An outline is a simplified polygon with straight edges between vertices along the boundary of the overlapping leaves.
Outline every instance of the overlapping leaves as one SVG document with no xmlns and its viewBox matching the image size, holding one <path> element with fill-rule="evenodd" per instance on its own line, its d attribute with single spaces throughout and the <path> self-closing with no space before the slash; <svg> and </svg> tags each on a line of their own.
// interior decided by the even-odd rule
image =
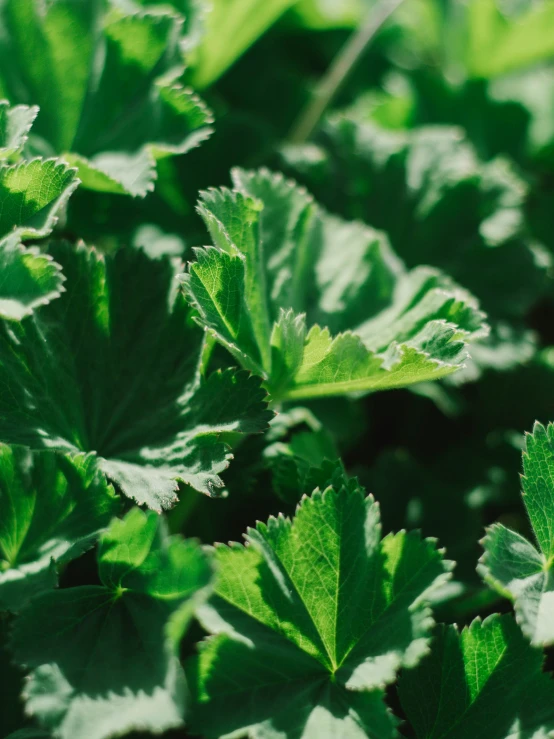
<svg viewBox="0 0 554 739">
<path fill-rule="evenodd" d="M 22 447 L 10 447 L 0 443 L 0 609 L 18 610 L 34 593 L 53 588 L 57 581 L 56 566 L 75 558 L 92 545 L 99 531 L 107 525 L 119 507 L 119 500 L 96 466 L 92 455 L 78 455 L 71 457 L 50 452 L 32 453 Z"/>
<path fill-rule="evenodd" d="M 218 576 L 215 594 L 198 612 L 202 623 L 213 635 L 201 645 L 199 656 L 189 668 L 196 695 L 196 707 L 191 721 L 207 736 L 298 737 L 344 736 L 353 737 L 394 737 L 394 724 L 382 701 L 382 687 L 393 680 L 399 667 L 415 665 L 426 651 L 432 619 L 425 603 L 427 595 L 448 577 L 449 563 L 444 561 L 433 540 L 422 540 L 418 535 L 402 532 L 381 539 L 378 505 L 353 481 L 347 482 L 337 477 L 334 486 L 303 499 L 292 521 L 281 516 L 248 530 L 245 547 L 236 544 L 215 547 Z"/>
<path fill-rule="evenodd" d="M 529 542 L 525 537 L 501 524 L 494 524 L 488 531 L 483 543 L 485 553 L 480 562 L 479 568 L 486 581 L 501 593 L 515 601 L 516 617 L 526 635 L 536 644 L 554 644 L 554 570 L 554 423 L 545 427 L 537 422 L 532 433 L 527 435 L 527 449 L 523 456 L 524 473 L 522 477 L 523 499 L 535 537 L 535 543 Z"/>
<path fill-rule="evenodd" d="M 0 36 L 0 92 L 13 103 L 39 104 L 40 112 L 27 150 L 42 155 L 61 155 L 78 169 L 83 186 L 93 190 L 143 196 L 154 187 L 157 159 L 174 154 L 181 154 L 196 146 L 210 134 L 211 115 L 197 97 L 179 82 L 183 71 L 180 45 L 181 17 L 166 8 L 143 9 L 128 2 L 127 13 L 111 5 L 110 0 L 55 0 L 46 4 L 36 0 L 3 0 L 0 4 L 0 22 L 4 31 Z"/>
<path fill-rule="evenodd" d="M 100 466 L 126 495 L 157 510 L 175 503 L 179 481 L 214 496 L 224 486 L 219 474 L 228 466 L 231 455 L 226 444 L 226 434 L 262 431 L 271 417 L 258 380 L 241 371 L 215 372 L 204 381 L 197 373 L 203 334 L 188 318 L 188 309 L 173 280 L 177 266 L 168 259 L 151 260 L 140 250 L 124 250 L 105 258 L 85 245 L 53 244 L 50 251 L 62 266 L 67 279 L 67 292 L 21 324 L 0 325 L 0 439 L 6 442 L 73 453 L 90 452 L 97 454 Z"/>
<path fill-rule="evenodd" d="M 289 151 L 289 159 L 319 199 L 334 211 L 351 218 L 359 218 L 375 227 L 385 229 L 393 247 L 409 266 L 432 264 L 444 269 L 479 298 L 484 308 L 492 317 L 503 320 L 518 318 L 532 305 L 546 285 L 546 270 L 550 263 L 548 255 L 529 235 L 524 215 L 526 187 L 506 160 L 494 160 L 485 164 L 478 160 L 470 143 L 453 127 L 425 127 L 407 132 L 387 131 L 371 123 L 362 123 L 344 118 L 337 118 L 324 123 L 318 157 L 308 148 Z"/>
<path fill-rule="evenodd" d="M 42 160 L 36 159 L 29 162 L 20 162 L 20 154 L 37 113 L 36 107 L 10 106 L 5 100 L 0 103 L 0 318 L 18 320 L 29 314 L 37 307 L 47 303 L 61 293 L 63 280 L 59 266 L 47 255 L 40 253 L 37 248 L 25 248 L 21 239 L 44 237 L 50 233 L 67 201 L 78 183 L 75 171 L 65 163 L 55 159 Z"/>
<path fill-rule="evenodd" d="M 185 293 L 198 312 L 201 323 L 245 367 L 263 377 L 273 399 L 313 397 L 390 388 L 442 377 L 459 369 L 467 356 L 467 340 L 487 333 L 474 298 L 436 269 L 420 268 L 408 272 L 390 248 L 384 234 L 356 222 L 348 223 L 322 212 L 305 190 L 266 170 L 250 172 L 234 170 L 235 190 L 210 191 L 203 194 L 199 208 L 216 247 L 196 250 L 197 260 L 183 278 Z"/>
<path fill-rule="evenodd" d="M 101 585 L 88 585 L 57 590 L 38 596 L 22 611 L 16 622 L 11 644 L 17 659 L 32 670 L 25 692 L 27 711 L 38 718 L 41 724 L 62 739 L 102 739 L 124 733 L 136 728 L 159 732 L 182 723 L 186 697 L 183 672 L 176 654 L 178 643 L 194 609 L 208 593 L 212 576 L 209 560 L 196 542 L 168 536 L 164 520 L 152 512 L 145 513 L 134 507 L 122 521 L 116 519 L 101 537 L 97 557 Z"/>
</svg>

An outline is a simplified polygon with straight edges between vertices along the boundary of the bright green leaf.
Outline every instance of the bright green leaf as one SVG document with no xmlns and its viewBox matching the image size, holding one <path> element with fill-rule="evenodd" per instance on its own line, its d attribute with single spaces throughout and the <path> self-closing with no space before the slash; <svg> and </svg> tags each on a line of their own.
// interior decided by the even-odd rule
<svg viewBox="0 0 554 739">
<path fill-rule="evenodd" d="M 75 170 L 59 160 L 51 159 L 45 160 L 36 159 L 7 167 L 0 167 L 0 201 L 4 205 L 0 211 L 0 238 L 10 234 L 17 234 L 22 238 L 36 238 L 45 236 L 51 232 L 57 220 L 57 216 L 79 183 Z"/>
<path fill-rule="evenodd" d="M 554 424 L 549 424 L 546 428 L 537 422 L 532 433 L 527 435 L 527 447 L 523 457 L 522 496 L 537 543 L 533 544 L 524 537 L 500 524 L 493 525 L 488 531 L 483 543 L 485 551 L 478 568 L 485 580 L 502 594 L 514 600 L 516 617 L 524 632 L 534 644 L 548 645 L 554 642 Z"/>
<path fill-rule="evenodd" d="M 0 160 L 5 159 L 9 159 L 20 152 L 28 137 L 29 132 L 37 115 L 38 109 L 36 106 L 30 107 L 24 105 L 10 106 L 8 101 L 0 100 Z"/>
<path fill-rule="evenodd" d="M 191 59 L 193 70 L 193 81 L 198 88 L 207 87 L 219 77 L 290 7 L 298 0 L 213 0 L 205 21 L 205 27 L 203 36 Z M 173 5 L 178 4 L 173 0 Z"/>
<path fill-rule="evenodd" d="M 27 248 L 22 245 L 18 237 L 14 234 L 0 241 L 0 318 L 11 320 L 20 320 L 31 313 L 36 308 L 49 302 L 60 295 L 63 289 L 63 278 L 60 267 L 49 255 L 41 253 L 37 248 Z"/>
<path fill-rule="evenodd" d="M 188 318 L 188 309 L 173 279 L 179 266 L 167 259 L 150 260 L 144 252 L 134 249 L 121 250 L 112 257 L 105 257 L 83 245 L 53 244 L 50 250 L 67 277 L 67 292 L 41 310 L 39 316 L 0 326 L 0 439 L 8 443 L 24 444 L 38 450 L 46 448 L 67 452 L 90 452 L 98 455 L 100 466 L 127 496 L 156 510 L 173 505 L 180 481 L 208 494 L 215 496 L 224 484 L 218 475 L 228 466 L 230 457 L 225 435 L 263 431 L 270 419 L 259 380 L 231 370 L 216 372 L 203 381 L 197 371 L 203 334 Z"/>
<path fill-rule="evenodd" d="M 42 590 L 54 587 L 57 581 L 55 566 L 73 559 L 92 546 L 100 530 L 107 525 L 119 507 L 119 502 L 113 491 L 97 468 L 93 457 L 81 454 L 71 457 L 50 452 L 32 453 L 22 447 L 10 447 L 0 444 L 0 607 L 16 611 L 30 597 Z"/>
<path fill-rule="evenodd" d="M 45 5 L 39 0 L 3 0 L 0 4 L 0 22 L 7 32 L 0 37 L 0 87 L 12 103 L 37 103 L 41 109 L 27 148 L 32 152 L 62 155 L 77 168 L 84 187 L 100 191 L 143 196 L 154 187 L 157 159 L 170 155 L 183 154 L 206 139 L 211 132 L 211 114 L 192 92 L 182 86 L 180 79 L 183 71 L 180 48 L 181 18 L 167 9 L 143 10 L 136 6 L 126 13 L 111 8 L 108 0 L 55 0 Z"/>
<path fill-rule="evenodd" d="M 554 57 L 554 39 L 551 31 L 554 24 L 554 4 L 548 1 L 531 5 L 528 11 L 511 18 L 502 13 L 497 0 L 470 0 L 467 7 L 468 21 L 468 36 L 467 71 L 471 76 L 488 78 L 523 68 Z"/>
<path fill-rule="evenodd" d="M 17 659 L 32 671 L 25 692 L 27 710 L 60 739 L 101 739 L 125 733 L 134 728 L 159 732 L 182 723 L 185 704 L 184 676 L 176 654 L 179 638 L 193 610 L 208 594 L 212 576 L 210 562 L 197 543 L 167 535 L 164 520 L 153 512 L 145 513 L 134 507 L 123 520 L 115 520 L 101 538 L 97 558 L 102 585 L 91 585 L 58 590 L 38 596 L 20 613 L 14 628 L 12 647 Z"/>
<path fill-rule="evenodd" d="M 292 521 L 280 516 L 247 531 L 246 545 L 216 546 L 215 553 L 219 576 L 214 597 L 198 611 L 201 622 L 214 636 L 205 641 L 191 670 L 197 705 L 192 725 L 207 736 L 298 737 L 395 737 L 394 727 L 382 701 L 382 686 L 393 681 L 400 666 L 414 666 L 425 653 L 433 621 L 425 600 L 431 591 L 448 578 L 450 566 L 432 540 L 422 540 L 418 535 L 402 532 L 382 538 L 378 504 L 355 483 L 336 480 L 336 486 L 303 499 Z"/>
<path fill-rule="evenodd" d="M 467 340 L 486 333 L 482 315 L 472 297 L 437 270 L 421 268 L 408 272 L 389 247 L 385 235 L 357 222 L 347 223 L 322 211 L 304 189 L 266 170 L 251 173 L 236 169 L 233 174 L 237 191 L 209 191 L 203 195 L 199 210 L 211 233 L 215 247 L 196 250 L 197 259 L 182 278 L 186 295 L 199 314 L 200 323 L 247 369 L 263 377 L 273 399 L 298 399 L 392 388 L 446 376 L 460 368 L 467 356 Z"/>
<path fill-rule="evenodd" d="M 455 626 L 441 626 L 433 642 L 431 653 L 414 670 L 404 671 L 399 689 L 402 706 L 418 739 L 546 739 L 554 729 L 554 682 L 542 672 L 543 653 L 530 646 L 510 616 L 500 616 L 496 614 L 482 621 L 477 619 L 459 633 Z"/>
<path fill-rule="evenodd" d="M 34 239 L 46 236 L 52 231 L 70 196 L 80 182 L 76 177 L 76 171 L 60 160 L 35 160 L 9 165 L 23 147 L 37 112 L 36 108 L 21 106 L 10 107 L 4 100 L 0 103 L 0 319 L 19 320 L 33 312 L 35 308 L 47 303 L 61 293 L 63 280 L 60 268 L 49 256 L 43 254 L 35 247 L 26 249 L 21 243 L 21 239 L 30 238 Z"/>
</svg>

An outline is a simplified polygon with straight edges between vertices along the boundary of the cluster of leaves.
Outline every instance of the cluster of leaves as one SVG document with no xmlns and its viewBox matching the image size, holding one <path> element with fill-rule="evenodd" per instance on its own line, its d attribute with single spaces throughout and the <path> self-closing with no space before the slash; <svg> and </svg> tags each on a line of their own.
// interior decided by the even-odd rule
<svg viewBox="0 0 554 739">
<path fill-rule="evenodd" d="M 554 642 L 554 422 L 554 243 L 551 226 L 554 137 L 554 3 L 550 0 L 367 0 L 170 0 L 0 0 L 0 661 L 3 677 L 0 734 L 11 739 L 106 739 L 117 736 L 279 739 L 527 739 L 554 736 L 554 681 L 549 673 Z M 350 57 L 350 73 L 307 135 L 300 124 L 329 86 L 313 86 L 330 65 L 330 80 Z M 360 48 L 388 16 L 370 47 Z"/>
</svg>

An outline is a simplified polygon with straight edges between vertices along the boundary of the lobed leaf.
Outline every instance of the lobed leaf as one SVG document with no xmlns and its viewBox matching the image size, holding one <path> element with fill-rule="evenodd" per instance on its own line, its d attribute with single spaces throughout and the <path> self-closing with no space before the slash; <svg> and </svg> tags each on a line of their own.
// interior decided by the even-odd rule
<svg viewBox="0 0 554 739">
<path fill-rule="evenodd" d="M 123 520 L 115 520 L 101 538 L 97 557 L 101 584 L 63 589 L 36 596 L 16 619 L 11 645 L 17 659 L 32 669 L 25 692 L 27 711 L 38 718 L 43 727 L 62 739 L 102 739 L 137 729 L 159 732 L 182 724 L 185 705 L 184 676 L 176 654 L 179 639 L 194 609 L 208 594 L 212 577 L 209 560 L 196 542 L 168 536 L 163 519 L 152 512 L 145 513 L 134 507 Z"/>
<path fill-rule="evenodd" d="M 247 531 L 246 545 L 216 546 L 215 555 L 219 576 L 214 596 L 199 612 L 200 621 L 213 636 L 202 643 L 198 659 L 189 666 L 196 703 L 191 725 L 208 736 L 315 737 L 327 732 L 334 736 L 395 737 L 394 724 L 382 701 L 382 686 L 393 681 L 400 666 L 414 666 L 426 652 L 432 618 L 425 602 L 430 592 L 448 578 L 450 566 L 432 541 L 404 532 L 381 539 L 378 505 L 353 482 L 334 481 L 336 485 L 302 500 L 292 521 L 280 516 Z"/>
<path fill-rule="evenodd" d="M 62 161 L 53 159 L 44 160 L 36 159 L 29 162 L 10 163 L 18 157 L 25 142 L 38 111 L 36 107 L 18 106 L 12 107 L 5 101 L 0 101 L 0 319 L 19 320 L 32 313 L 34 309 L 59 296 L 62 290 L 63 278 L 60 267 L 47 255 L 41 254 L 37 247 L 27 248 L 21 243 L 22 239 L 44 237 L 51 233 L 70 196 L 79 183 L 75 171 Z"/>
<path fill-rule="evenodd" d="M 554 643 L 553 611 L 554 603 L 554 440 L 554 423 L 545 427 L 537 422 L 532 433 L 527 435 L 527 449 L 523 456 L 522 496 L 536 540 L 535 546 L 524 537 L 500 524 L 495 524 L 489 528 L 483 542 L 485 552 L 480 561 L 478 570 L 491 587 L 515 601 L 516 618 L 525 633 L 534 644 L 548 645 Z"/>
<path fill-rule="evenodd" d="M 11 160 L 11 158 L 20 153 L 28 137 L 29 132 L 38 113 L 38 108 L 35 106 L 30 107 L 25 105 L 11 106 L 7 100 L 0 100 L 0 160 Z"/>
<path fill-rule="evenodd" d="M 460 369 L 467 356 L 467 341 L 486 332 L 482 316 L 473 298 L 436 269 L 420 268 L 408 273 L 389 247 L 384 235 L 359 223 L 348 223 L 322 212 L 305 190 L 266 170 L 255 172 L 233 171 L 236 190 L 211 191 L 202 195 L 199 210 L 216 246 L 196 250 L 197 259 L 182 278 L 185 293 L 197 312 L 201 323 L 246 368 L 262 377 L 274 400 L 297 399 L 391 388 L 442 377 Z M 331 330 L 343 332 L 332 337 Z"/>
<path fill-rule="evenodd" d="M 498 158 L 486 163 L 479 161 L 472 146 L 464 137 L 461 130 L 450 126 L 425 126 L 406 132 L 388 131 L 374 124 L 335 117 L 322 127 L 319 165 L 310 165 L 310 161 L 317 160 L 307 149 L 290 152 L 290 161 L 324 204 L 346 217 L 355 217 L 386 231 L 396 252 L 411 266 L 430 264 L 445 270 L 480 299 L 485 310 L 497 319 L 518 318 L 536 300 L 538 292 L 545 287 L 549 257 L 529 234 L 524 212 L 528 188 L 507 160 Z"/>
<path fill-rule="evenodd" d="M 0 443 L 0 608 L 18 611 L 31 596 L 44 590 L 52 589 L 57 583 L 56 566 L 70 561 L 92 546 L 99 533 L 110 521 L 119 508 L 119 500 L 96 466 L 93 456 L 81 454 L 71 457 L 51 452 L 33 453 L 22 447 L 10 447 Z"/>
<path fill-rule="evenodd" d="M 61 265 L 67 278 L 67 290 L 59 299 L 44 307 L 39 315 L 17 324 L 0 324 L 0 439 L 8 443 L 23 444 L 36 450 L 50 449 L 73 454 L 84 452 L 96 454 L 100 468 L 129 497 L 156 510 L 173 505 L 180 482 L 213 496 L 224 486 L 219 474 L 228 466 L 231 456 L 226 440 L 230 435 L 263 431 L 272 415 L 267 409 L 259 380 L 234 370 L 218 371 L 203 381 L 197 371 L 203 335 L 188 319 L 188 310 L 181 295 L 172 287 L 177 265 L 168 259 L 150 260 L 142 250 L 122 250 L 107 258 L 81 244 L 53 243 L 50 252 Z"/>
<path fill-rule="evenodd" d="M 143 9 L 131 3 L 125 12 L 105 0 L 55 0 L 45 5 L 39 0 L 4 0 L 0 6 L 0 20 L 7 33 L 0 38 L 0 91 L 14 103 L 37 103 L 41 109 L 27 148 L 35 153 L 60 155 L 77 168 L 84 188 L 143 197 L 154 188 L 157 159 L 171 155 L 185 153 L 211 135 L 211 114 L 193 92 L 180 83 L 183 70 L 179 42 L 182 20 L 175 12 L 167 9 Z"/>
<path fill-rule="evenodd" d="M 541 671 L 543 658 L 541 652 L 530 646 L 511 617 L 495 614 L 482 621 L 477 619 L 459 633 L 455 626 L 441 626 L 433 642 L 431 653 L 415 669 L 407 671 L 401 677 L 399 690 L 402 706 L 419 739 L 462 739 L 470 736 L 476 739 L 536 739 L 550 737 L 554 727 L 554 712 L 553 708 L 554 686 L 551 679 Z"/>
</svg>

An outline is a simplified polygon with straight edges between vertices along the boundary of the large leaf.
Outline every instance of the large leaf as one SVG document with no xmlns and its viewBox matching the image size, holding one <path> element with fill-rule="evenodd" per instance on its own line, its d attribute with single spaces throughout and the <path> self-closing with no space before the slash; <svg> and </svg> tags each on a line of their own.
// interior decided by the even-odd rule
<svg viewBox="0 0 554 739">
<path fill-rule="evenodd" d="M 419 739 L 546 739 L 554 729 L 554 682 L 542 672 L 542 653 L 530 646 L 510 616 L 499 616 L 495 614 L 481 622 L 479 618 L 459 633 L 455 626 L 441 626 L 434 640 L 431 652 L 414 670 L 406 671 L 401 678 L 399 690 L 402 706 Z"/>
<path fill-rule="evenodd" d="M 199 656 L 190 668 L 197 702 L 192 725 L 205 736 L 296 737 L 391 737 L 396 734 L 382 702 L 382 686 L 393 681 L 400 666 L 414 666 L 425 653 L 433 620 L 425 601 L 430 592 L 448 578 L 450 567 L 432 540 L 422 540 L 419 535 L 402 532 L 381 539 L 378 504 L 353 482 L 335 481 L 335 485 L 302 500 L 292 521 L 281 516 L 248 530 L 245 547 L 235 544 L 215 547 L 215 557 L 219 574 L 214 597 L 199 610 L 200 621 L 214 635 L 202 643 Z"/>
<path fill-rule="evenodd" d="M 487 582 L 502 594 L 514 600 L 516 617 L 526 635 L 536 644 L 554 644 L 554 423 L 545 427 L 537 422 L 532 433 L 527 435 L 527 449 L 523 456 L 522 496 L 535 537 L 535 545 L 524 537 L 500 524 L 494 524 L 488 531 L 483 543 L 485 553 L 480 561 L 479 570 Z"/>
<path fill-rule="evenodd" d="M 375 227 L 386 231 L 396 252 L 411 266 L 430 264 L 443 269 L 476 295 L 491 318 L 512 320 L 521 317 L 545 288 L 550 256 L 530 236 L 524 214 L 527 187 L 507 161 L 498 159 L 485 163 L 479 161 L 471 145 L 456 127 L 428 126 L 405 132 L 385 130 L 373 124 L 335 117 L 323 125 L 316 153 L 312 146 L 287 151 L 287 159 L 320 200 L 332 210 L 348 218 L 360 218 Z"/>
<path fill-rule="evenodd" d="M 40 111 L 28 149 L 43 154 L 60 154 L 77 167 L 84 187 L 95 190 L 143 196 L 155 187 L 156 159 L 173 154 L 182 154 L 200 143 L 210 134 L 211 115 L 194 94 L 179 83 L 182 71 L 179 38 L 182 19 L 168 9 L 138 10 L 126 13 L 110 8 L 109 0 L 55 0 L 46 5 L 38 0 L 3 0 L 0 4 L 0 24 L 4 30 L 0 37 L 0 91 L 14 103 L 38 103 Z"/>
<path fill-rule="evenodd" d="M 26 708 L 60 739 L 104 739 L 137 728 L 159 732 L 182 723 L 185 704 L 184 676 L 176 654 L 178 642 L 194 609 L 208 593 L 212 575 L 208 559 L 196 542 L 167 535 L 164 520 L 152 512 L 146 514 L 134 507 L 123 520 L 115 520 L 100 540 L 97 558 L 101 584 L 62 589 L 38 596 L 22 611 L 15 623 L 12 646 L 17 659 L 32 670 L 25 690 Z"/>
<path fill-rule="evenodd" d="M 225 434 L 263 431 L 270 418 L 258 379 L 229 369 L 201 380 L 197 371 L 203 334 L 188 318 L 188 309 L 173 280 L 177 266 L 168 259 L 150 260 L 142 250 L 127 249 L 105 258 L 84 245 L 53 244 L 50 250 L 67 275 L 67 292 L 21 324 L 0 325 L 0 439 L 6 442 L 73 453 L 94 452 L 101 467 L 126 495 L 157 510 L 175 503 L 179 481 L 213 496 L 224 486 L 219 474 L 228 466 L 230 457 Z"/>
<path fill-rule="evenodd" d="M 24 448 L 0 445 L 0 607 L 17 611 L 29 597 L 42 590 L 54 587 L 57 581 L 56 566 L 71 560 L 92 546 L 100 530 L 106 526 L 119 508 L 118 499 L 97 468 L 93 456 L 80 454 L 72 458 L 51 452 L 32 453 Z"/>
<path fill-rule="evenodd" d="M 197 259 L 183 278 L 185 292 L 198 313 L 202 324 L 246 368 L 263 377 L 273 399 L 304 398 L 399 387 L 448 375 L 460 368 L 467 356 L 467 340 L 486 332 L 481 314 L 473 298 L 436 269 L 421 268 L 408 272 L 390 249 L 385 235 L 357 222 L 347 223 L 322 211 L 303 188 L 265 170 L 251 172 L 233 171 L 236 189 L 205 192 L 199 208 L 216 247 L 196 250 Z"/>
</svg>

